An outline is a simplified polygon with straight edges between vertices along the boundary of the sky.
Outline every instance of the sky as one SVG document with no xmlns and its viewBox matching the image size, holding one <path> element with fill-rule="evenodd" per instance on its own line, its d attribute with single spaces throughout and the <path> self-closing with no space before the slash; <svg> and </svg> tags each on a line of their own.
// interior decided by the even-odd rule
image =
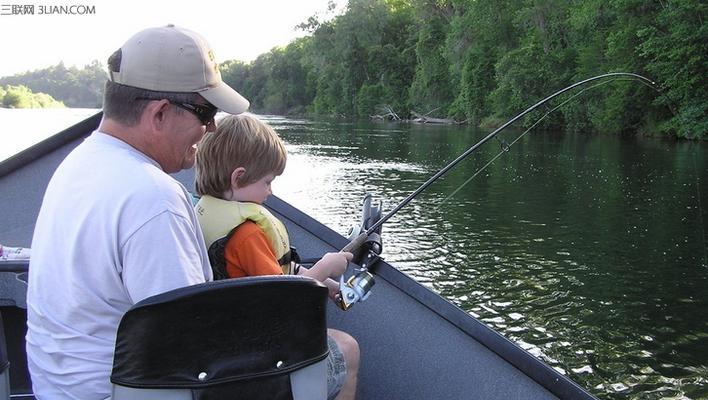
<svg viewBox="0 0 708 400">
<path fill-rule="evenodd" d="M 312 14 L 327 19 L 333 15 L 327 11 L 328 0 L 228 0 L 221 2 L 206 0 L 145 0 L 141 1 L 101 0 L 71 0 L 67 1 L 25 0 L 0 0 L 0 77 L 48 67 L 63 61 L 66 66 L 76 66 L 80 68 L 94 60 L 99 60 L 104 66 L 109 55 L 118 48 L 133 34 L 145 28 L 172 23 L 198 32 L 210 43 L 218 63 L 234 59 L 249 62 L 276 46 L 284 46 L 295 38 L 307 33 L 294 29 L 296 25 L 307 20 Z M 81 15 L 56 12 L 52 14 L 46 14 L 47 6 L 83 6 L 84 10 L 92 8 L 95 12 Z M 34 11 L 21 14 L 19 8 Z"/>
</svg>

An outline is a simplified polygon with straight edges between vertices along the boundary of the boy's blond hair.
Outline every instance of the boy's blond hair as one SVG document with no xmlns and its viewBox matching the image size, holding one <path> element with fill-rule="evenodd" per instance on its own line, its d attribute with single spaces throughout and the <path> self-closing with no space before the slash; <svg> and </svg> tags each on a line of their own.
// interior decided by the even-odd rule
<svg viewBox="0 0 708 400">
<path fill-rule="evenodd" d="M 196 175 L 195 187 L 198 195 L 208 195 L 218 198 L 223 198 L 224 193 L 231 188 L 231 174 L 236 168 L 241 167 L 245 168 L 245 174 L 238 179 L 238 186 L 244 186 L 253 183 L 270 173 L 280 175 L 284 170 L 286 162 L 286 150 L 282 141 L 271 127 L 251 115 L 230 115 L 220 120 L 215 132 L 208 132 L 198 144 L 196 161 L 195 165 Z"/>
</svg>

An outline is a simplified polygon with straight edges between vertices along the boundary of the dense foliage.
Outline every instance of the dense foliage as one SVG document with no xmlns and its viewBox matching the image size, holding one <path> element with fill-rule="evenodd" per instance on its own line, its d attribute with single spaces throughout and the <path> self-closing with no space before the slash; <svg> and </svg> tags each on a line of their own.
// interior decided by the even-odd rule
<svg viewBox="0 0 708 400">
<path fill-rule="evenodd" d="M 44 93 L 33 93 L 30 89 L 25 86 L 20 85 L 18 86 L 7 85 L 5 86 L 0 86 L 0 107 L 5 108 L 50 108 L 65 107 L 65 105 L 61 102 Z"/>
<path fill-rule="evenodd" d="M 258 57 L 254 62 L 227 61 L 221 64 L 223 79 L 250 99 L 253 111 L 280 114 L 308 114 L 356 117 L 395 111 L 404 119 L 410 111 L 488 126 L 499 124 L 555 91 L 577 81 L 609 72 L 633 72 L 655 80 L 660 93 L 635 81 L 616 81 L 588 90 L 543 121 L 547 127 L 582 132 L 660 134 L 692 139 L 708 139 L 708 26 L 705 22 L 707 3 L 699 0 L 351 0 L 342 14 L 324 21 L 315 16 L 299 25 L 308 35 Z M 0 79 L 0 85 L 24 85 L 32 91 L 46 93 L 72 107 L 100 107 L 105 74 L 102 64 L 95 62 L 81 69 L 61 65 Z M 525 118 L 527 127 L 547 109 Z M 548 107 L 562 103 L 566 96 Z"/>
<path fill-rule="evenodd" d="M 708 49 L 708 29 L 705 21 L 707 4 L 698 0 L 667 0 L 656 2 L 633 0 L 350 0 L 344 13 L 326 22 L 313 17 L 300 26 L 311 34 L 261 56 L 252 63 L 228 62 L 222 65 L 224 79 L 251 100 L 253 111 L 276 113 L 309 113 L 321 115 L 364 116 L 382 113 L 381 106 L 388 105 L 404 118 L 410 110 L 466 121 L 476 125 L 502 122 L 549 94 L 576 81 L 596 75 L 618 71 L 638 73 L 656 80 L 660 93 L 635 82 L 614 82 L 589 90 L 544 121 L 547 125 L 585 132 L 668 134 L 680 137 L 708 139 L 708 75 L 706 56 Z M 533 115 L 526 120 L 527 126 L 535 120 Z"/>
<path fill-rule="evenodd" d="M 0 78 L 0 85 L 22 85 L 35 93 L 43 93 L 61 101 L 68 107 L 100 108 L 102 104 L 102 95 L 107 75 L 101 63 L 95 61 L 81 69 L 74 67 L 66 68 L 62 62 L 50 67 L 8 77 Z"/>
</svg>

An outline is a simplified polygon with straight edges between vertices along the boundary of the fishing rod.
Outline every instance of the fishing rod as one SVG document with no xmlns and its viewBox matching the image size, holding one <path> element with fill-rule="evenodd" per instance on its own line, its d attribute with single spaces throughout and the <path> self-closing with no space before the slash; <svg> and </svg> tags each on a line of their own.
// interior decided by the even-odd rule
<svg viewBox="0 0 708 400">
<path fill-rule="evenodd" d="M 441 201 L 438 205 L 439 206 L 443 204 L 457 193 L 463 188 L 485 169 L 504 153 L 509 151 L 511 147 L 527 133 L 531 131 L 535 127 L 544 119 L 549 115 L 585 92 L 600 86 L 614 82 L 618 80 L 635 80 L 624 77 L 617 77 L 615 78 L 600 82 L 588 87 L 584 88 L 545 113 L 517 137 L 509 143 L 502 141 L 502 150 L 474 173 L 470 177 L 451 193 Z M 659 90 L 647 84 L 651 88 L 658 91 Z M 639 81 L 645 84 L 643 81 Z"/>
<path fill-rule="evenodd" d="M 615 72 L 595 76 L 575 83 L 562 89 L 543 99 L 511 119 L 499 127 L 472 146 L 432 176 L 385 215 L 341 249 L 342 252 L 351 252 L 359 248 L 367 241 L 368 237 L 423 191 L 488 141 L 509 126 L 525 115 L 551 100 L 564 93 L 591 82 L 607 78 L 617 79 L 622 78 L 638 81 L 658 91 L 655 87 L 655 82 L 639 74 L 623 72 Z M 338 303 L 342 309 L 347 310 L 354 302 L 365 300 L 373 283 L 373 277 L 364 267 L 361 272 L 351 277 L 348 281 L 344 281 L 343 275 L 340 279 L 340 286 L 341 294 Z M 544 115 L 542 119 L 560 106 L 560 105 Z M 530 130 L 529 128 L 521 136 Z M 570 99 L 561 104 L 567 103 Z M 532 127 L 538 124 L 539 120 Z"/>
<path fill-rule="evenodd" d="M 450 170 L 476 150 L 499 133 L 522 117 L 545 103 L 562 94 L 568 91 L 593 81 L 610 77 L 628 77 L 648 83 L 653 87 L 656 83 L 645 77 L 634 73 L 616 72 L 596 76 L 580 81 L 560 90 L 538 102 L 524 111 L 520 113 L 492 132 L 471 147 L 432 176 L 418 188 L 404 199 L 396 206 L 384 216 L 344 247 L 341 251 L 351 251 L 356 249 L 362 245 L 370 234 L 374 232 L 384 223 L 388 220 L 434 182 Z"/>
</svg>

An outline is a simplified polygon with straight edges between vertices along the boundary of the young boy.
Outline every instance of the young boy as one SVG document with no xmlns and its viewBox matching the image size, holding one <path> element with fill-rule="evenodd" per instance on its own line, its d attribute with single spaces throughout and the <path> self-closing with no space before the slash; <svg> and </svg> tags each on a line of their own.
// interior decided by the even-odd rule
<svg viewBox="0 0 708 400">
<path fill-rule="evenodd" d="M 326 284 L 330 289 L 330 297 L 334 298 L 338 290 L 338 284 L 330 278 L 338 278 L 344 271 L 353 254 L 347 252 L 327 253 L 309 269 L 292 266 L 288 235 L 283 224 L 262 205 L 271 193 L 271 182 L 284 171 L 286 160 L 286 151 L 282 142 L 273 129 L 253 116 L 240 114 L 228 116 L 221 120 L 215 132 L 207 133 L 198 145 L 196 164 L 196 191 L 202 197 L 195 207 L 216 279 L 263 275 L 298 274 L 308 276 Z M 359 349 L 357 341 L 347 333 L 328 328 L 328 343 L 330 350 L 328 361 L 328 398 L 353 399 L 355 395 L 359 360 Z"/>
</svg>

